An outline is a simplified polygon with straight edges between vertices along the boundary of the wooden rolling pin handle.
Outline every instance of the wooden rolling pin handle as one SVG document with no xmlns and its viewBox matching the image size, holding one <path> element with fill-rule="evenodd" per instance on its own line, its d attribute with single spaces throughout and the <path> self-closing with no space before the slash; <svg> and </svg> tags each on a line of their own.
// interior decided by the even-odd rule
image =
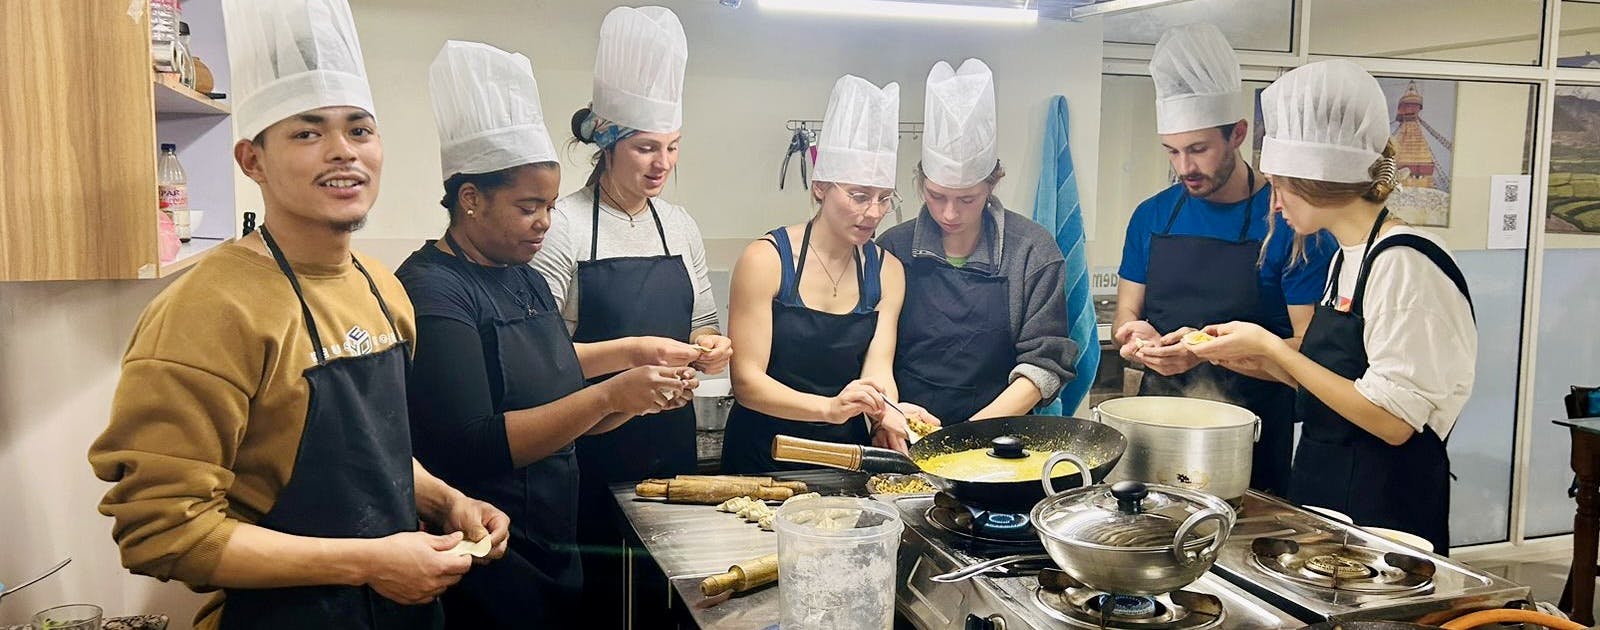
<svg viewBox="0 0 1600 630">
<path fill-rule="evenodd" d="M 701 584 L 702 594 L 707 597 L 713 597 L 729 591 L 740 592 L 748 591 L 778 580 L 778 554 L 769 554 L 731 567 L 727 572 L 704 579 Z"/>
<path fill-rule="evenodd" d="M 859 471 L 863 452 L 861 446 L 817 441 L 782 435 L 775 435 L 772 444 L 772 457 L 777 461 L 818 465 L 854 471 Z"/>
</svg>

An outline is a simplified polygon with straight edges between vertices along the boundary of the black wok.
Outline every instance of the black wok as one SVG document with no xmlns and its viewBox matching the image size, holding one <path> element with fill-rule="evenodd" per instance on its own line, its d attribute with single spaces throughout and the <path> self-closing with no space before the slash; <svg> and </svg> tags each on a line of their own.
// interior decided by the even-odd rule
<svg viewBox="0 0 1600 630">
<path fill-rule="evenodd" d="M 965 422 L 942 428 L 910 445 L 910 457 L 893 450 L 867 446 L 821 442 L 780 435 L 773 440 L 773 457 L 780 461 L 811 464 L 874 473 L 920 473 L 963 503 L 978 508 L 1006 512 L 1025 513 L 1046 496 L 1039 479 L 1009 481 L 971 481 L 945 478 L 923 470 L 916 462 L 942 454 L 979 449 L 1004 451 L 1015 446 L 1013 439 L 1025 450 L 1069 453 L 1082 460 L 1092 470 L 1091 480 L 1098 481 L 1111 471 L 1125 451 L 1127 440 L 1121 433 L 1106 425 L 1076 418 L 1055 416 L 1019 416 Z M 1084 483 L 1080 472 L 1053 476 L 1052 481 L 1057 489 L 1074 488 Z"/>
</svg>

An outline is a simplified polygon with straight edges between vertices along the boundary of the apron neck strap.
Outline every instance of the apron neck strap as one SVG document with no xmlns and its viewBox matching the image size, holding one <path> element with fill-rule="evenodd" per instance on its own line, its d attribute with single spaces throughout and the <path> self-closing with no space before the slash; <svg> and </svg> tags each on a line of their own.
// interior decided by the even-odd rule
<svg viewBox="0 0 1600 630">
<path fill-rule="evenodd" d="M 597 249 L 599 228 L 598 221 L 600 209 L 602 189 L 598 181 L 593 188 L 591 236 L 591 245 L 589 261 L 598 259 Z M 664 255 L 670 256 L 671 252 L 664 234 L 664 228 L 651 199 L 647 198 L 646 202 L 662 245 Z"/>
<path fill-rule="evenodd" d="M 314 346 L 314 350 L 318 365 L 326 364 L 327 358 L 313 316 L 303 295 L 303 291 L 295 273 L 265 224 L 260 227 L 264 243 L 282 273 L 289 281 L 299 303 L 303 320 Z M 388 308 L 370 275 L 357 258 L 352 253 L 351 260 L 355 267 L 363 276 L 368 284 L 369 290 L 376 300 L 397 342 L 399 338 L 398 332 Z"/>
<path fill-rule="evenodd" d="M 442 239 L 452 254 L 452 258 L 457 259 L 455 264 L 460 265 L 462 270 L 471 280 L 474 285 L 486 296 L 490 293 L 476 273 L 473 272 L 472 266 L 482 266 L 469 259 L 464 250 L 454 238 L 452 233 L 448 227 Z M 496 317 L 502 317 L 498 304 L 493 298 L 487 300 L 495 312 Z"/>
<path fill-rule="evenodd" d="M 807 258 L 812 230 L 815 219 L 807 222 L 804 232 L 799 253 L 799 260 L 796 266 L 795 281 L 796 294 L 798 295 L 799 283 Z M 865 297 L 865 273 L 863 268 L 861 248 L 857 247 L 853 249 L 853 257 L 858 279 L 858 291 Z"/>
<path fill-rule="evenodd" d="M 1366 262 L 1383 225 L 1389 217 L 1389 211 L 1385 206 L 1377 216 L 1369 232 L 1365 245 L 1358 273 L 1358 285 L 1363 285 L 1368 271 Z M 1335 288 L 1342 270 L 1342 266 L 1345 258 L 1342 246 L 1334 260 L 1324 291 L 1324 303 L 1331 306 L 1337 298 Z M 1356 291 L 1361 290 L 1359 286 Z"/>
</svg>

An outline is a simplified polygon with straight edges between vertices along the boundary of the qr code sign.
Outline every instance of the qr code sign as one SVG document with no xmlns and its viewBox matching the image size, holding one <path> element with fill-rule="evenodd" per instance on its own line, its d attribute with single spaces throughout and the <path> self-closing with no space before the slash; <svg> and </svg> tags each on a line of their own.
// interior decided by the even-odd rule
<svg viewBox="0 0 1600 630">
<path fill-rule="evenodd" d="M 1509 232 L 1513 232 L 1518 231 L 1518 223 L 1519 215 L 1515 214 L 1506 214 L 1502 216 L 1502 231 Z"/>
<path fill-rule="evenodd" d="M 1519 201 L 1519 185 L 1516 183 L 1508 183 L 1504 190 L 1504 202 L 1509 203 L 1514 203 Z M 1508 215 L 1506 220 L 1511 221 L 1514 217 Z"/>
</svg>

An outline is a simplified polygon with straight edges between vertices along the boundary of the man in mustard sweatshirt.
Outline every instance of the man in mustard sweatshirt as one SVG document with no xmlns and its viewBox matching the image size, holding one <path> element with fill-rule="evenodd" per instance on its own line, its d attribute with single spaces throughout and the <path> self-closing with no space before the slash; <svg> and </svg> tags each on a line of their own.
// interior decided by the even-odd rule
<svg viewBox="0 0 1600 630">
<path fill-rule="evenodd" d="M 198 591 L 222 590 L 197 616 L 199 628 L 436 628 L 442 620 L 435 598 L 469 569 L 473 559 L 456 549 L 459 542 L 489 540 L 488 560 L 504 554 L 510 519 L 493 506 L 467 497 L 426 472 L 411 456 L 405 384 L 415 326 L 412 308 L 402 286 L 390 271 L 350 248 L 351 233 L 361 226 L 377 195 L 383 154 L 353 23 L 345 0 L 224 0 L 239 136 L 234 153 L 238 165 L 260 187 L 268 219 L 260 231 L 218 249 L 159 295 L 144 311 L 124 359 L 109 426 L 92 446 L 88 457 L 97 477 L 114 483 L 99 508 L 112 518 L 124 565 L 136 573 L 181 581 Z M 441 535 L 418 531 L 419 519 Z"/>
</svg>

